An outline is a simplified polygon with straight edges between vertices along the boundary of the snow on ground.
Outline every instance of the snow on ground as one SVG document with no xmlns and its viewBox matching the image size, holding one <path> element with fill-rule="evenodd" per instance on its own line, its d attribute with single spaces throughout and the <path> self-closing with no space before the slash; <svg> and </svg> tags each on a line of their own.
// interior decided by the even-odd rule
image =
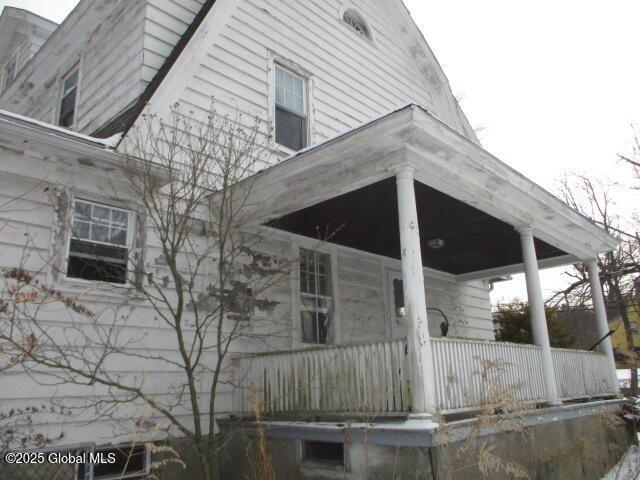
<svg viewBox="0 0 640 480">
<path fill-rule="evenodd" d="M 632 445 L 622 459 L 602 480 L 633 480 L 638 478 L 640 473 L 640 446 Z"/>
</svg>

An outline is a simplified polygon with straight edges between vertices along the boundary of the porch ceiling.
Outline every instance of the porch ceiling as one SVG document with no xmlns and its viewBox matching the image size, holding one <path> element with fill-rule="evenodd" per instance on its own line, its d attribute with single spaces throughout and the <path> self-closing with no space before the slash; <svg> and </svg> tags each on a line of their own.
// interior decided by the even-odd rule
<svg viewBox="0 0 640 480">
<path fill-rule="evenodd" d="M 493 269 L 522 263 L 519 235 L 512 226 L 481 211 L 419 182 L 415 182 L 423 264 L 426 267 L 456 275 Z M 389 178 L 373 184 L 295 212 L 270 222 L 269 226 L 304 236 L 315 238 L 331 235 L 329 242 L 400 260 L 400 245 L 395 178 Z M 540 259 L 545 259 L 567 256 L 565 252 L 536 238 L 537 253 Z M 444 240 L 444 246 L 436 250 L 429 247 L 428 241 L 435 238 Z"/>
<path fill-rule="evenodd" d="M 390 180 L 399 168 L 412 167 L 415 173 L 422 240 L 442 237 L 447 243 L 441 252 L 434 252 L 422 245 L 425 264 L 435 268 L 458 273 L 458 280 L 471 280 L 522 271 L 518 235 L 514 227 L 533 225 L 538 244 L 542 267 L 566 264 L 577 259 L 586 260 L 616 247 L 618 241 L 546 191 L 416 105 L 408 105 L 348 132 L 298 153 L 279 164 L 249 178 L 235 188 L 239 196 L 247 195 L 246 214 L 256 224 L 267 224 L 317 238 L 316 226 L 333 230 L 345 223 L 331 241 L 394 257 L 398 256 L 398 227 L 394 181 Z"/>
</svg>

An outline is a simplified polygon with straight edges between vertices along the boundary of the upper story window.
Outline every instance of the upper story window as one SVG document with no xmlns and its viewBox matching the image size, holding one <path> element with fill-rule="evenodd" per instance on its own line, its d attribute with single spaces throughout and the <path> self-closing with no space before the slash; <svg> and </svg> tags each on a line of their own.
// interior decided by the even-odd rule
<svg viewBox="0 0 640 480">
<path fill-rule="evenodd" d="M 329 254 L 305 249 L 300 249 L 300 291 L 302 342 L 309 344 L 331 344 L 330 335 L 333 313 L 333 294 L 331 280 L 331 258 Z"/>
<path fill-rule="evenodd" d="M 308 134 L 307 93 L 306 80 L 302 77 L 276 64 L 275 69 L 275 131 L 276 143 L 295 151 L 299 151 L 307 146 Z"/>
<path fill-rule="evenodd" d="M 67 277 L 121 284 L 127 284 L 127 267 L 130 239 L 130 212 L 125 210 L 83 200 L 74 199 L 68 250 Z"/>
<path fill-rule="evenodd" d="M 74 123 L 75 119 L 77 96 L 79 77 L 79 69 L 75 68 L 68 74 L 64 77 L 62 83 L 61 96 L 59 108 L 59 115 L 58 124 L 63 127 L 72 127 Z"/>
<path fill-rule="evenodd" d="M 349 9 L 344 12 L 343 16 L 343 20 L 351 27 L 357 32 L 365 37 L 370 40 L 372 39 L 371 35 L 370 30 L 366 22 L 360 13 L 352 9 Z"/>
</svg>

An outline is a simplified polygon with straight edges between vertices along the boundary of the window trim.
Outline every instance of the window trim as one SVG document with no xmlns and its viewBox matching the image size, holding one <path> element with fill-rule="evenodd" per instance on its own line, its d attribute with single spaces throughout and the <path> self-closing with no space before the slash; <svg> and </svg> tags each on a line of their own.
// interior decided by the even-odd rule
<svg viewBox="0 0 640 480">
<path fill-rule="evenodd" d="M 307 249 L 329 254 L 331 258 L 331 278 L 333 289 L 333 332 L 332 343 L 325 346 L 340 345 L 342 341 L 340 288 L 338 274 L 338 264 L 339 248 L 336 244 L 323 243 L 305 236 L 275 230 L 274 232 L 278 237 L 289 241 L 291 258 L 299 261 L 300 249 Z M 300 275 L 299 267 L 290 269 L 290 278 L 292 333 L 291 343 L 293 349 L 316 347 L 320 345 L 302 343 Z"/>
<path fill-rule="evenodd" d="M 307 123 L 306 128 L 307 148 L 316 143 L 314 100 L 314 76 L 306 69 L 300 65 L 278 54 L 271 50 L 268 50 L 268 92 L 267 99 L 269 147 L 284 156 L 289 156 L 299 153 L 295 151 L 277 143 L 276 138 L 276 67 L 279 67 L 292 73 L 305 81 L 305 95 L 306 99 L 305 106 Z M 291 112 L 297 115 L 299 113 Z"/>
<path fill-rule="evenodd" d="M 131 275 L 129 267 L 135 239 L 136 211 L 98 200 L 90 199 L 86 196 L 82 195 L 72 195 L 69 203 L 67 219 L 67 230 L 65 238 L 65 253 L 63 265 L 63 279 L 68 282 L 89 285 L 105 285 L 120 288 L 129 288 L 133 287 Z M 125 246 L 117 246 L 109 243 L 93 241 L 87 241 L 98 245 L 102 245 L 123 248 L 127 248 L 127 273 L 125 283 L 120 283 L 96 280 L 90 280 L 68 276 L 68 268 L 71 240 L 74 239 L 72 229 L 73 215 L 76 201 L 84 202 L 96 206 L 106 207 L 115 210 L 128 213 L 127 234 L 127 240 Z"/>
<path fill-rule="evenodd" d="M 350 2 L 346 2 L 340 10 L 338 19 L 342 25 L 346 27 L 350 31 L 358 36 L 359 38 L 364 39 L 374 44 L 374 36 L 372 28 L 370 23 L 367 18 L 360 9 Z M 344 17 L 348 12 L 352 12 L 356 14 L 359 18 L 366 28 L 368 34 L 358 32 L 357 30 L 346 21 Z"/>
<path fill-rule="evenodd" d="M 302 247 L 300 247 L 298 254 L 298 278 L 301 279 L 302 274 L 301 261 L 303 254 L 313 253 L 315 257 L 314 262 L 316 267 L 313 273 L 314 277 L 314 283 L 318 292 L 319 288 L 318 257 L 321 255 L 328 256 L 328 263 L 331 270 L 328 275 L 325 275 L 330 284 L 329 288 L 331 296 L 315 293 L 303 292 L 301 288 L 299 289 L 300 315 L 300 321 L 302 321 L 302 312 L 306 311 L 318 313 L 324 311 L 329 319 L 329 324 L 327 334 L 332 333 L 335 328 L 332 324 L 335 318 L 334 309 L 335 297 L 334 293 L 333 266 L 333 255 L 329 252 Z M 304 342 L 302 337 L 303 333 L 301 324 L 301 340 L 304 345 L 321 346 L 326 346 L 335 344 L 335 340 L 331 336 L 327 335 L 327 340 L 331 340 L 324 343 L 316 342 Z M 314 299 L 315 305 L 313 309 L 306 307 L 304 299 Z M 318 304 L 321 299 L 330 302 L 330 306 L 325 309 L 320 307 Z M 317 317 L 316 319 L 316 329 L 317 327 Z"/>
<path fill-rule="evenodd" d="M 82 77 L 80 62 L 78 62 L 68 69 L 67 69 L 65 74 L 60 77 L 58 91 L 57 102 L 55 112 L 55 120 L 54 124 L 57 126 L 68 129 L 73 129 L 77 124 L 77 117 L 81 83 Z M 62 126 L 60 123 L 60 117 L 62 109 L 62 103 L 66 95 L 64 89 L 66 80 L 73 75 L 77 70 L 78 78 L 75 87 L 74 112 L 73 121 L 70 126 Z"/>
</svg>

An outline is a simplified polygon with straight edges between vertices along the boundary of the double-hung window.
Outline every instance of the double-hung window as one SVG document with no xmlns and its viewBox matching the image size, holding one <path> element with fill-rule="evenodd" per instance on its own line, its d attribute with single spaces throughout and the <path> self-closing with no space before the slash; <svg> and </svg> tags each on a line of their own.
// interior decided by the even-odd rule
<svg viewBox="0 0 640 480">
<path fill-rule="evenodd" d="M 63 78 L 60 103 L 59 108 L 59 113 L 58 124 L 63 127 L 72 127 L 75 120 L 77 97 L 79 77 L 79 69 L 76 68 Z"/>
<path fill-rule="evenodd" d="M 276 143 L 295 151 L 299 151 L 307 146 L 308 132 L 308 108 L 307 103 L 306 80 L 302 77 L 276 65 L 275 70 L 275 131 Z"/>
<path fill-rule="evenodd" d="M 130 232 L 130 213 L 125 210 L 83 200 L 75 199 L 73 203 L 73 208 L 68 252 L 67 271 L 67 277 L 121 284 L 127 284 L 127 266 L 129 250 Z"/>
<path fill-rule="evenodd" d="M 331 343 L 331 338 L 333 315 L 333 294 L 331 282 L 331 258 L 329 254 L 301 248 L 300 255 L 300 293 L 302 342 L 309 344 L 326 344 Z"/>
</svg>

